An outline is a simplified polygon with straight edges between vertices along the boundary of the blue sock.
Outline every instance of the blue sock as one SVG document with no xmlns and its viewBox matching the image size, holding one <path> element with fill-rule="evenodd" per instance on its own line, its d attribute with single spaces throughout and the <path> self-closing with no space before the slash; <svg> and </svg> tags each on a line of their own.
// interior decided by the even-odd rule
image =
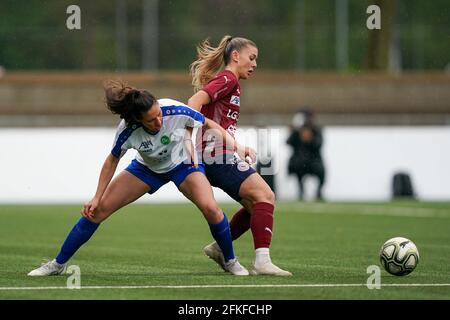
<svg viewBox="0 0 450 320">
<path fill-rule="evenodd" d="M 230 229 L 229 225 L 228 220 L 224 213 L 224 218 L 220 223 L 216 224 L 209 224 L 210 229 L 213 236 L 223 253 L 226 262 L 230 260 L 235 258 L 233 249 Z"/>
<path fill-rule="evenodd" d="M 88 241 L 92 235 L 96 230 L 98 228 L 99 224 L 94 223 L 82 216 L 74 226 L 68 235 L 63 244 L 59 253 L 56 258 L 56 262 L 60 264 L 66 263 L 84 243 Z"/>
</svg>

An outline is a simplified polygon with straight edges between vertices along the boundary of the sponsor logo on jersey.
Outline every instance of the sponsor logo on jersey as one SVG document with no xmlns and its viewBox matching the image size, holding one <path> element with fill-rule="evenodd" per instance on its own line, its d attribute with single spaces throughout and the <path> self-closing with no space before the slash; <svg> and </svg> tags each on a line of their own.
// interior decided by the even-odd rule
<svg viewBox="0 0 450 320">
<path fill-rule="evenodd" d="M 165 156 L 163 155 L 167 154 L 168 150 L 166 150 L 168 149 L 164 150 L 158 153 L 159 156 Z"/>
<path fill-rule="evenodd" d="M 143 141 L 139 147 L 139 150 L 143 149 L 147 149 L 153 146 L 153 143 L 149 140 L 147 141 Z"/>
<path fill-rule="evenodd" d="M 169 137 L 165 135 L 163 135 L 160 140 L 161 144 L 166 145 L 168 145 L 171 141 Z"/>
<path fill-rule="evenodd" d="M 240 97 L 238 96 L 232 95 L 230 101 L 230 103 L 236 105 L 236 106 L 240 106 Z"/>
<path fill-rule="evenodd" d="M 239 112 L 237 111 L 233 111 L 232 109 L 228 109 L 227 117 L 232 119 L 234 120 L 238 120 L 239 116 Z"/>
</svg>

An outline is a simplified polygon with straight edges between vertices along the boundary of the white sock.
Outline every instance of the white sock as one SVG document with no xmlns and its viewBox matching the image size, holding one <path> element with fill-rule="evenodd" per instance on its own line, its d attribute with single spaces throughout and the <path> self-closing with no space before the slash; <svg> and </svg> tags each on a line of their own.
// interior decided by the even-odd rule
<svg viewBox="0 0 450 320">
<path fill-rule="evenodd" d="M 255 265 L 262 265 L 268 262 L 271 262 L 269 248 L 259 248 L 255 250 L 256 257 L 255 260 Z"/>
</svg>

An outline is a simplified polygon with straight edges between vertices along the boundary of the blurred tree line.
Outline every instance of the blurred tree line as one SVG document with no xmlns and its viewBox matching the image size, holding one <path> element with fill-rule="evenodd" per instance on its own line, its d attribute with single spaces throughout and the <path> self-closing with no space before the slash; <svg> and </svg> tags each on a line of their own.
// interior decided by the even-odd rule
<svg viewBox="0 0 450 320">
<path fill-rule="evenodd" d="M 366 29 L 366 21 L 369 16 L 365 11 L 370 4 L 386 5 L 386 1 L 395 3 L 394 9 L 389 9 L 391 19 L 388 25 L 381 25 L 392 37 L 394 44 L 389 50 L 396 49 L 398 66 L 404 70 L 447 69 L 450 61 L 450 6 L 448 0 L 318 0 L 256 0 L 252 1 L 236 0 L 95 0 L 1 0 L 0 5 L 0 64 L 7 70 L 46 70 L 69 69 L 130 70 L 157 69 L 186 71 L 196 55 L 195 46 L 205 38 L 209 38 L 214 45 L 226 34 L 250 38 L 259 45 L 259 68 L 285 70 L 337 70 L 345 72 L 356 72 L 370 67 L 370 33 L 381 32 Z M 70 14 L 66 13 L 67 6 L 77 4 L 81 9 L 81 30 L 67 30 L 66 21 Z"/>
</svg>

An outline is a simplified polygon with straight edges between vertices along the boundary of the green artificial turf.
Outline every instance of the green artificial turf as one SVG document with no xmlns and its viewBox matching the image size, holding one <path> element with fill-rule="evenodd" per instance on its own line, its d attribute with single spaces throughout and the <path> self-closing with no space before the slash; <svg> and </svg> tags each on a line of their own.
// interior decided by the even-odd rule
<svg viewBox="0 0 450 320">
<path fill-rule="evenodd" d="M 135 204 L 122 209 L 101 225 L 90 241 L 83 246 L 67 264 L 80 267 L 81 289 L 66 289 L 70 275 L 47 277 L 28 277 L 27 273 L 40 265 L 42 259 L 53 259 L 74 223 L 79 219 L 80 206 L 38 205 L 21 206 L 17 205 L 0 206 L 0 299 L 86 299 L 225 300 L 248 299 L 286 300 L 311 299 L 450 299 L 450 203 L 426 203 L 411 201 L 399 201 L 387 203 L 307 203 L 303 202 L 279 203 L 276 208 L 271 254 L 274 263 L 292 272 L 292 277 L 253 276 L 237 277 L 224 272 L 203 254 L 202 248 L 212 240 L 207 223 L 197 208 L 190 204 Z M 386 240 L 396 236 L 407 237 L 416 244 L 420 253 L 420 262 L 416 269 L 408 276 L 396 277 L 381 270 L 381 289 L 369 290 L 365 284 L 369 276 L 366 269 L 371 265 L 379 266 L 379 250 Z M 254 257 L 252 234 L 248 232 L 234 242 L 236 254 L 243 265 L 249 267 Z M 229 218 L 239 208 L 236 204 L 222 206 Z M 427 286 L 404 286 L 408 284 L 427 284 Z"/>
</svg>

